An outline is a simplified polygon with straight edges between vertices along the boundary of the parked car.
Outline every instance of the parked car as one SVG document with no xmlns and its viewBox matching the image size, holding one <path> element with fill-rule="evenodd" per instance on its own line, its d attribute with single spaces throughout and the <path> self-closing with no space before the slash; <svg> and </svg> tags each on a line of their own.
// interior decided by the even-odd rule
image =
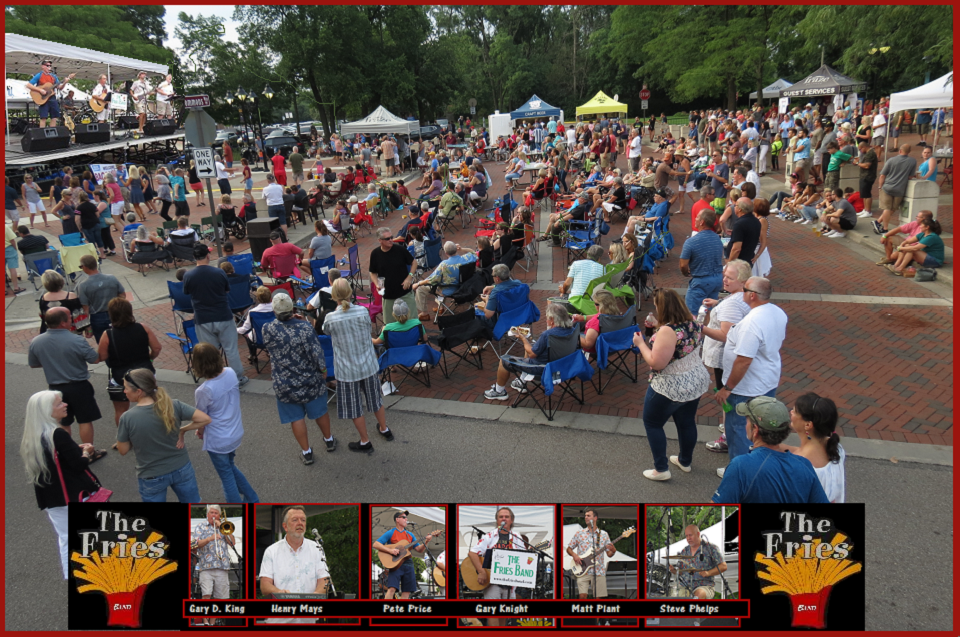
<svg viewBox="0 0 960 637">
<path fill-rule="evenodd" d="M 217 132 L 215 139 L 211 144 L 211 147 L 215 148 L 221 148 L 224 142 L 227 141 L 233 146 L 237 146 L 239 141 L 239 136 L 235 131 L 222 130 Z"/>
<path fill-rule="evenodd" d="M 423 139 L 431 139 L 434 137 L 443 135 L 444 131 L 442 127 L 438 125 L 434 124 L 429 124 L 420 127 L 420 137 Z"/>
<path fill-rule="evenodd" d="M 270 156 L 274 155 L 276 149 L 280 149 L 280 154 L 285 157 L 289 156 L 294 146 L 301 146 L 302 151 L 302 142 L 292 135 L 283 134 L 271 135 L 264 140 L 264 144 Z"/>
</svg>

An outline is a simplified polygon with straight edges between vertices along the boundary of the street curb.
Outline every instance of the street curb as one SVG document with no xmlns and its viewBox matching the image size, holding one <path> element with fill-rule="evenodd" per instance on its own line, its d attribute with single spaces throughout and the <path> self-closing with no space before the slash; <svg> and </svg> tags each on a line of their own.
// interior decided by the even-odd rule
<svg viewBox="0 0 960 637">
<path fill-rule="evenodd" d="M 396 395 L 384 396 L 383 404 L 389 409 L 405 412 L 449 416 L 472 420 L 491 420 L 521 424 L 529 424 L 638 437 L 647 437 L 642 419 L 583 414 L 572 412 L 556 412 L 553 421 L 548 421 L 539 409 L 527 407 L 513 408 L 506 404 L 478 403 Z M 855 438 L 844 438 L 842 443 L 847 456 L 867 459 L 918 463 L 953 467 L 953 447 Z M 179 383 L 195 386 L 189 374 L 181 370 L 157 369 L 157 378 L 163 383 Z M 271 381 L 252 379 L 240 392 L 267 396 L 274 394 Z M 720 434 L 715 426 L 698 425 L 698 441 L 704 442 L 714 439 Z M 5 352 L 5 363 L 28 366 L 27 354 Z M 668 439 L 678 440 L 674 423 L 670 419 L 663 428 Z M 89 367 L 92 373 L 105 376 L 108 370 L 103 362 Z M 791 434 L 785 443 L 796 446 L 800 443 L 797 434 Z M 724 464 L 726 460 L 718 459 L 719 464 Z M 511 401 L 515 396 L 511 392 Z"/>
</svg>

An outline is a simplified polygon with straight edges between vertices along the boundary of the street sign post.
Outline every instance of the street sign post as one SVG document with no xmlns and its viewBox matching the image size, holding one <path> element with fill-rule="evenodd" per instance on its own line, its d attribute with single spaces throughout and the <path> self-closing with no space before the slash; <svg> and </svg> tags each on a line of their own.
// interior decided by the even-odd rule
<svg viewBox="0 0 960 637">
<path fill-rule="evenodd" d="M 184 101 L 185 107 L 191 109 L 200 109 L 206 107 L 210 107 L 211 103 L 208 95 L 197 95 L 193 96 L 185 96 Z"/>
<path fill-rule="evenodd" d="M 639 94 L 639 96 L 642 101 L 641 107 L 643 111 L 643 117 L 645 120 L 645 112 L 648 107 L 648 101 L 651 97 L 651 93 L 649 89 L 648 90 L 645 84 Z"/>
<path fill-rule="evenodd" d="M 648 89 L 645 88 L 641 90 L 639 95 L 641 99 L 645 101 L 650 99 L 651 93 Z"/>
<path fill-rule="evenodd" d="M 213 148 L 195 148 L 193 156 L 195 162 L 197 177 L 208 179 L 216 176 L 216 171 Z"/>
<path fill-rule="evenodd" d="M 647 110 L 648 106 L 648 100 L 642 100 L 641 106 L 644 111 Z"/>
<path fill-rule="evenodd" d="M 216 208 L 213 196 L 211 178 L 216 176 L 216 169 L 212 149 L 209 145 L 214 141 L 216 134 L 216 121 L 200 107 L 196 107 L 188 113 L 184 126 L 186 140 L 194 147 L 192 154 L 198 173 L 198 177 L 205 178 L 207 191 L 209 196 L 210 210 L 213 214 L 215 243 L 217 250 L 218 258 L 223 256 L 221 238 L 221 228 L 215 213 Z M 199 173 L 201 162 L 205 165 L 204 174 Z"/>
</svg>

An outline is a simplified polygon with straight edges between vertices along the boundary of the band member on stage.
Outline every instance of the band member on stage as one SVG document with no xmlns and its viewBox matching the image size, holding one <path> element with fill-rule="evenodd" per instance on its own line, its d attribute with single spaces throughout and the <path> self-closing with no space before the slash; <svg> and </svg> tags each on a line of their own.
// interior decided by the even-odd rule
<svg viewBox="0 0 960 637">
<path fill-rule="evenodd" d="M 206 507 L 207 521 L 199 525 L 194 529 L 191 539 L 191 548 L 195 550 L 198 556 L 199 582 L 203 599 L 230 599 L 229 589 L 230 548 L 235 546 L 235 539 L 232 534 L 224 535 L 220 530 L 223 520 L 222 508 L 216 504 L 211 504 Z M 208 617 L 203 619 L 207 625 L 213 625 L 214 618 Z"/>
<path fill-rule="evenodd" d="M 446 553 L 444 550 L 438 557 L 435 561 L 436 562 L 436 566 L 440 569 L 445 582 L 447 576 L 446 559 Z M 446 586 L 440 588 L 440 593 L 441 597 L 445 597 Z"/>
<path fill-rule="evenodd" d="M 93 89 L 91 94 L 94 98 L 98 98 L 101 103 L 103 110 L 97 114 L 97 118 L 98 122 L 105 122 L 109 114 L 109 109 L 110 89 L 107 85 L 107 76 L 102 74 L 98 79 L 98 83 Z"/>
<path fill-rule="evenodd" d="M 406 559 L 398 566 L 389 570 L 385 599 L 393 599 L 399 589 L 401 599 L 408 599 L 412 593 L 418 589 L 415 570 L 412 559 Z M 394 516 L 395 528 L 386 532 L 371 544 L 373 549 L 397 555 L 401 552 L 397 547 L 392 549 L 387 546 L 405 540 L 412 544 L 417 541 L 414 535 L 406 529 L 408 522 L 408 511 L 398 511 Z M 433 534 L 428 534 L 421 543 L 411 549 L 422 556 L 426 549 L 426 544 L 440 532 Z"/>
<path fill-rule="evenodd" d="M 153 89 L 146 78 L 146 71 L 141 71 L 138 75 L 138 79 L 132 84 L 130 92 L 138 118 L 138 133 L 144 133 L 143 129 L 147 119 L 147 98 Z"/>
<path fill-rule="evenodd" d="M 584 514 L 586 526 L 575 533 L 567 547 L 566 551 L 578 565 L 583 562 L 579 555 L 596 547 L 598 551 L 602 549 L 608 558 L 613 556 L 616 551 L 615 547 L 611 542 L 607 532 L 598 528 L 598 517 L 595 510 L 587 509 Z M 607 598 L 606 573 L 606 560 L 598 559 L 590 566 L 576 579 L 580 599 L 586 599 L 589 591 L 594 581 L 594 574 L 596 570 L 596 589 L 593 594 L 595 598 Z"/>
<path fill-rule="evenodd" d="M 61 90 L 73 76 L 73 74 L 61 82 L 57 75 L 52 72 L 52 61 L 46 60 L 41 63 L 41 71 L 28 81 L 26 87 L 31 92 L 43 96 L 53 94 L 48 101 L 38 107 L 40 120 L 39 127 L 44 128 L 49 117 L 52 121 L 52 125 L 56 126 L 61 115 L 60 108 L 56 95 L 56 91 Z M 45 84 L 52 84 L 52 87 L 46 89 L 38 88 Z"/>
<path fill-rule="evenodd" d="M 696 525 L 691 524 L 686 527 L 684 532 L 688 545 L 681 550 L 680 555 L 691 555 L 691 560 L 680 560 L 680 569 L 694 568 L 699 570 L 686 573 L 681 577 L 681 583 L 693 589 L 693 597 L 701 599 L 715 599 L 715 576 L 726 571 L 728 567 L 722 553 L 716 546 L 702 541 L 700 530 Z M 671 565 L 669 570 L 675 573 L 678 568 Z"/>
<path fill-rule="evenodd" d="M 303 506 L 291 506 L 284 511 L 282 522 L 285 537 L 267 548 L 262 559 L 259 575 L 261 593 L 265 596 L 280 593 L 325 594 L 329 585 L 330 577 L 327 566 L 321 555 L 318 545 L 313 540 L 305 540 L 307 517 Z M 317 618 L 268 618 L 264 623 L 317 623 Z"/>
<path fill-rule="evenodd" d="M 484 569 L 490 565 L 493 549 L 526 549 L 526 544 L 520 536 L 512 532 L 515 517 L 511 508 L 503 507 L 497 510 L 495 517 L 497 528 L 483 536 L 477 544 L 470 549 L 469 556 L 478 574 L 478 583 L 482 585 L 487 584 L 489 576 Z M 516 599 L 516 588 L 491 584 L 484 590 L 484 599 Z M 489 618 L 487 626 L 504 626 L 506 620 L 497 618 Z"/>
<path fill-rule="evenodd" d="M 173 118 L 173 109 L 171 99 L 175 92 L 172 85 L 172 74 L 167 74 L 163 82 L 158 85 L 156 101 L 158 118 Z"/>
</svg>

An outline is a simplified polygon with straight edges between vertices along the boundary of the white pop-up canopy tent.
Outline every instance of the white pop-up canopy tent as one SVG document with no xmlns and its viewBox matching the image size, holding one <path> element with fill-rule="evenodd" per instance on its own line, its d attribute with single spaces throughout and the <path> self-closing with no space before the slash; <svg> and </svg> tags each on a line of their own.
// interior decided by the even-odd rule
<svg viewBox="0 0 960 637">
<path fill-rule="evenodd" d="M 762 89 L 763 98 L 777 98 L 780 94 L 781 90 L 792 86 L 792 83 L 782 78 L 779 78 L 772 84 Z M 758 98 L 758 92 L 752 92 L 749 96 L 750 101 Z"/>
<path fill-rule="evenodd" d="M 892 94 L 890 98 L 888 117 L 899 111 L 926 108 L 933 109 L 942 107 L 947 108 L 953 108 L 953 71 L 933 81 L 910 90 Z M 935 149 L 937 144 L 939 128 L 934 131 L 934 139 L 933 144 Z M 885 146 L 885 158 L 887 150 Z"/>
<path fill-rule="evenodd" d="M 373 507 L 371 511 L 372 527 L 372 536 L 374 540 L 395 527 L 394 515 L 399 511 L 408 511 L 408 529 L 418 540 L 436 531 L 446 529 L 446 520 L 445 511 L 438 507 L 410 506 L 412 507 Z M 446 542 L 443 537 L 435 537 L 428 544 L 429 549 L 437 558 L 444 549 Z"/>
<path fill-rule="evenodd" d="M 513 532 L 519 535 L 526 535 L 531 544 L 535 545 L 546 540 L 554 540 L 555 507 L 549 506 L 523 506 L 503 505 L 508 507 L 515 513 L 515 522 L 513 526 Z M 459 526 L 458 533 L 458 563 L 467 557 L 468 550 L 477 543 L 477 535 L 472 527 L 478 527 L 484 534 L 496 528 L 495 515 L 498 506 L 463 506 L 458 509 Z M 548 554 L 553 555 L 553 549 L 545 549 Z"/>
<path fill-rule="evenodd" d="M 340 125 L 340 134 L 349 135 L 360 133 L 397 133 L 408 134 L 419 133 L 420 125 L 418 120 L 409 121 L 396 116 L 381 105 L 374 111 L 364 118 L 356 121 Z"/>
<path fill-rule="evenodd" d="M 27 100 L 31 99 L 30 91 L 26 88 L 27 81 L 21 80 L 6 78 L 6 94 L 7 100 L 11 105 L 15 105 L 25 104 Z M 81 90 L 71 83 L 67 83 L 63 90 L 65 96 L 70 90 L 74 91 L 74 99 L 77 101 L 85 101 L 90 99 L 90 95 Z"/>
</svg>

